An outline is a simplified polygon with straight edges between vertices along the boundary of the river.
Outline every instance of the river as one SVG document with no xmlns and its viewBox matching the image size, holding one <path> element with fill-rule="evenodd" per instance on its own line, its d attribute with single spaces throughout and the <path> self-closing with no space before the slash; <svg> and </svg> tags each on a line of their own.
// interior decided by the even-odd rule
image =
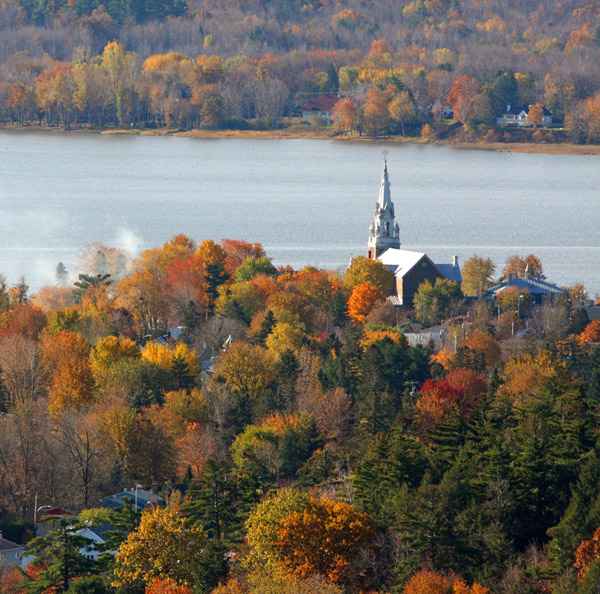
<svg viewBox="0 0 600 594">
<path fill-rule="evenodd" d="M 148 136 L 12 132 L 0 131 L 0 272 L 13 284 L 23 274 L 34 290 L 44 284 L 53 284 L 56 265 L 61 260 L 73 273 L 81 246 L 94 241 L 136 252 L 161 244 L 179 232 L 198 240 L 232 238 L 262 243 L 274 263 L 299 267 L 310 264 L 328 268 L 344 267 L 353 255 L 364 254 L 380 182 L 383 150 L 387 149 L 388 168 L 403 248 L 427 252 L 435 262 L 448 262 L 457 254 L 461 263 L 474 254 L 493 259 L 500 270 L 508 254 L 537 254 L 550 281 L 565 286 L 582 281 L 592 296 L 600 293 L 598 266 L 600 251 L 600 156 L 506 153 L 454 149 L 448 146 L 307 140 L 204 139 Z"/>
</svg>

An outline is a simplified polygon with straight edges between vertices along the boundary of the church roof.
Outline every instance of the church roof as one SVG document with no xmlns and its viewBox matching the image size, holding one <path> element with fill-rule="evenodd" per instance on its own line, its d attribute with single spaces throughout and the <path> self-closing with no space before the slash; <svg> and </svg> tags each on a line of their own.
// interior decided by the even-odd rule
<svg viewBox="0 0 600 594">
<path fill-rule="evenodd" d="M 459 283 L 462 283 L 462 276 L 460 268 L 458 264 L 444 263 L 446 264 L 435 263 L 436 267 L 440 272 L 447 280 Z"/>
<path fill-rule="evenodd" d="M 382 253 L 379 257 L 379 260 L 391 270 L 397 277 L 402 278 L 419 262 L 427 255 L 424 253 L 401 249 L 389 248 Z"/>
</svg>

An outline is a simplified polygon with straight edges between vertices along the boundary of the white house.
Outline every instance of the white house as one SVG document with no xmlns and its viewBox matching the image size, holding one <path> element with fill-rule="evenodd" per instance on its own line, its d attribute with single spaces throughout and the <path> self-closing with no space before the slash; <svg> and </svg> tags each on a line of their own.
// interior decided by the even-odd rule
<svg viewBox="0 0 600 594">
<path fill-rule="evenodd" d="M 104 532 L 118 530 L 115 526 L 109 525 L 101 525 L 97 526 L 87 526 L 77 531 L 76 534 L 90 540 L 89 544 L 81 548 L 79 552 L 88 559 L 95 561 L 97 560 L 100 554 L 105 553 L 116 554 L 117 551 L 101 551 L 96 548 L 97 546 L 105 544 L 106 540 L 104 537 Z"/>
<path fill-rule="evenodd" d="M 302 106 L 303 121 L 310 123 L 313 116 L 319 116 L 329 124 L 333 123 L 332 112 L 333 108 L 341 98 L 336 94 L 322 94 L 310 100 L 308 104 Z"/>
<path fill-rule="evenodd" d="M 532 105 L 524 106 L 507 105 L 506 113 L 496 119 L 497 125 L 499 127 L 524 127 L 530 125 L 528 118 L 528 113 Z M 552 123 L 552 114 L 548 111 L 546 107 L 543 107 L 542 125 L 546 127 Z"/>
</svg>

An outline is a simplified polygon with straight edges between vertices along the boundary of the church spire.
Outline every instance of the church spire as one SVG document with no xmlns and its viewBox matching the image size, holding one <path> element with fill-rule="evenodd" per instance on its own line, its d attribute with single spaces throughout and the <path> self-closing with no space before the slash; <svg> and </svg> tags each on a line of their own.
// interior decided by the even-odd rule
<svg viewBox="0 0 600 594">
<path fill-rule="evenodd" d="M 390 208 L 393 215 L 393 204 L 391 200 L 390 184 L 388 175 L 387 166 L 387 159 L 384 158 L 384 165 L 380 187 L 379 197 L 378 204 L 378 208 L 383 211 L 384 210 Z"/>
<path fill-rule="evenodd" d="M 387 159 L 384 158 L 384 164 L 380 187 L 379 196 L 376 206 L 374 220 L 371 224 L 369 232 L 368 251 L 368 258 L 373 259 L 378 258 L 381 253 L 389 248 L 400 249 L 399 227 L 395 220 L 394 206 L 391 197 L 390 185 L 387 167 Z"/>
</svg>

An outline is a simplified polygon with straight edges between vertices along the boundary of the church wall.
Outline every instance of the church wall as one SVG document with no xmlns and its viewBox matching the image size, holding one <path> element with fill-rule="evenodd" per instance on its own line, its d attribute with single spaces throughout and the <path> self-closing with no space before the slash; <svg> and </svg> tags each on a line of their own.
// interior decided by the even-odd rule
<svg viewBox="0 0 600 594">
<path fill-rule="evenodd" d="M 414 296 L 418 290 L 419 285 L 428 279 L 434 285 L 437 278 L 443 278 L 429 260 L 424 256 L 402 279 L 397 279 L 401 282 L 398 285 L 399 295 L 402 299 L 403 306 L 412 310 L 413 304 Z"/>
</svg>

